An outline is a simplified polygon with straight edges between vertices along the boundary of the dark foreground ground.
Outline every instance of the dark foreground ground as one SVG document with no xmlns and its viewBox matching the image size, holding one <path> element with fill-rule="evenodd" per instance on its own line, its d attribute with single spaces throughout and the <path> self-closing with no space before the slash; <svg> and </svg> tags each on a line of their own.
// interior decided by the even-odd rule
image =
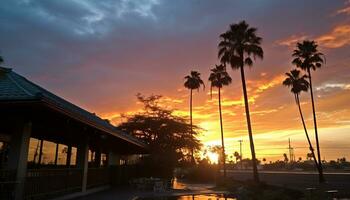
<svg viewBox="0 0 350 200">
<path fill-rule="evenodd" d="M 289 188 L 296 189 L 303 191 L 311 187 L 318 188 L 322 187 L 327 190 L 338 190 L 339 194 L 336 196 L 350 197 L 350 173 L 326 173 L 325 176 L 327 183 L 321 186 L 318 183 L 318 177 L 317 173 L 309 172 L 284 172 L 260 171 L 260 175 L 261 181 L 265 182 L 268 184 L 279 186 L 284 186 Z M 157 193 L 140 191 L 129 188 L 121 188 L 117 189 L 115 188 L 75 199 L 76 200 L 96 200 L 94 199 L 103 200 L 134 200 L 138 197 L 149 196 L 177 195 L 200 194 L 222 193 L 221 191 L 212 191 L 213 184 L 193 184 L 180 181 L 176 183 L 176 189 L 165 193 Z M 228 176 L 240 181 L 249 180 L 252 178 L 252 173 L 249 171 L 228 171 Z"/>
<path fill-rule="evenodd" d="M 220 194 L 227 193 L 224 191 L 219 191 L 211 189 L 216 185 L 210 183 L 204 184 L 194 183 L 190 183 L 178 180 L 175 180 L 174 185 L 174 189 L 169 191 L 162 192 L 144 191 L 137 190 L 129 187 L 119 188 L 114 188 L 85 196 L 74 199 L 75 200 L 136 200 L 140 197 L 151 197 L 172 196 L 195 195 L 202 194 Z"/>
<path fill-rule="evenodd" d="M 321 187 L 327 190 L 338 190 L 340 195 L 350 197 L 350 173 L 325 173 L 326 183 L 320 186 L 318 182 L 318 174 L 315 172 L 298 172 L 264 171 L 260 171 L 260 180 L 268 184 L 279 186 L 284 186 L 289 188 L 296 189 L 304 191 L 308 188 L 319 188 Z M 252 179 L 252 175 L 251 171 L 236 171 L 228 170 L 228 176 L 233 178 L 237 180 L 243 180 L 241 181 Z"/>
</svg>

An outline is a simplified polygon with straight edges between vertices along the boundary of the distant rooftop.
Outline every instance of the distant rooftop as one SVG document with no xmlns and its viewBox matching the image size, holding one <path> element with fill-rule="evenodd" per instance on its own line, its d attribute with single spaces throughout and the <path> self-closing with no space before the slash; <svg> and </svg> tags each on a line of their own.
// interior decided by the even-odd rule
<svg viewBox="0 0 350 200">
<path fill-rule="evenodd" d="M 80 121 L 91 125 L 101 130 L 117 137 L 128 141 L 142 147 L 146 147 L 146 145 L 142 142 L 133 136 L 123 132 L 119 130 L 111 124 L 106 120 L 102 119 L 93 113 L 87 111 L 77 106 L 54 94 L 43 88 L 28 80 L 22 76 L 16 73 L 10 68 L 0 67 L 0 102 L 31 101 L 35 100 L 44 102 L 49 103 L 53 105 L 58 108 L 62 109 L 72 117 Z"/>
</svg>

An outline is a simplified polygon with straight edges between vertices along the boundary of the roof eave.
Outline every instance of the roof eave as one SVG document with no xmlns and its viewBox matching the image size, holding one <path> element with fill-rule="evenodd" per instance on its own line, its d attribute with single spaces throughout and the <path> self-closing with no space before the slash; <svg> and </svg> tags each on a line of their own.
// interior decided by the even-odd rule
<svg viewBox="0 0 350 200">
<path fill-rule="evenodd" d="M 41 99 L 42 102 L 46 104 L 45 105 L 59 112 L 69 116 L 70 117 L 71 117 L 74 119 L 89 125 L 104 132 L 106 132 L 113 136 L 117 137 L 145 149 L 149 149 L 147 145 L 143 143 L 138 141 L 134 141 L 129 138 L 125 137 L 122 137 L 124 136 L 115 132 L 117 131 L 109 129 L 99 125 L 93 122 L 70 111 L 61 107 L 58 105 L 52 102 L 50 99 L 43 96 Z"/>
</svg>

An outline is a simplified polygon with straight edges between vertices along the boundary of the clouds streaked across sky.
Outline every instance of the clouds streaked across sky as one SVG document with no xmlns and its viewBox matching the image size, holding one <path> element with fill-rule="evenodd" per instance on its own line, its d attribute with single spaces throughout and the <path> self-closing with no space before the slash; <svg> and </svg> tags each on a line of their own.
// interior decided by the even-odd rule
<svg viewBox="0 0 350 200">
<path fill-rule="evenodd" d="M 304 137 L 292 96 L 287 89 L 280 86 L 284 73 L 292 68 L 290 55 L 296 42 L 303 39 L 314 39 L 319 42 L 321 50 L 326 54 L 327 62 L 324 68 L 314 73 L 314 81 L 320 130 L 321 145 L 325 147 L 324 151 L 327 158 L 350 156 L 350 149 L 341 152 L 335 148 L 350 147 L 350 120 L 350 69 L 350 28 L 349 1 L 335 0 L 304 1 L 250 0 L 246 1 L 176 0 L 117 0 L 91 1 L 75 0 L 3 0 L 0 7 L 0 50 L 6 64 L 35 82 L 75 103 L 117 123 L 119 114 L 137 111 L 140 105 L 136 104 L 135 94 L 139 92 L 146 94 L 161 94 L 165 96 L 167 104 L 179 109 L 178 114 L 187 114 L 188 92 L 182 87 L 183 77 L 193 69 L 201 72 L 204 80 L 208 77 L 209 69 L 217 63 L 217 51 L 218 35 L 227 30 L 229 24 L 245 20 L 251 25 L 258 28 L 258 33 L 263 38 L 264 60 L 256 62 L 254 67 L 246 71 L 257 150 L 275 147 L 286 147 L 288 137 L 292 138 L 295 146 L 306 147 Z M 243 106 L 239 72 L 231 71 L 233 82 L 231 86 L 224 88 L 224 125 L 229 151 L 238 150 L 237 139 L 247 139 Z M 206 144 L 219 143 L 219 129 L 216 98 L 210 99 L 208 91 L 195 93 L 195 122 L 207 130 L 201 137 Z M 308 94 L 303 94 L 302 99 L 309 128 L 312 128 L 309 98 Z M 296 153 L 305 158 L 305 149 L 296 149 Z M 282 157 L 283 150 L 276 152 L 278 158 Z M 260 157 L 274 157 L 260 152 Z M 248 145 L 245 148 L 248 153 Z"/>
</svg>

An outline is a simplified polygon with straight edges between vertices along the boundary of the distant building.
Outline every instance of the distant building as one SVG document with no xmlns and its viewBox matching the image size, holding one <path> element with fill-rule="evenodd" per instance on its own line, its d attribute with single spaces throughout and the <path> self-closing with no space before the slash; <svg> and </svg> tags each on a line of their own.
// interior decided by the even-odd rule
<svg viewBox="0 0 350 200">
<path fill-rule="evenodd" d="M 147 146 L 136 138 L 119 130 L 107 121 L 55 95 L 14 72 L 8 68 L 0 67 L 0 199 L 42 199 L 74 193 L 79 194 L 85 193 L 88 189 L 108 185 L 119 177 L 110 169 L 115 169 L 126 160 L 121 160 L 127 155 L 143 154 L 147 152 Z"/>
</svg>

